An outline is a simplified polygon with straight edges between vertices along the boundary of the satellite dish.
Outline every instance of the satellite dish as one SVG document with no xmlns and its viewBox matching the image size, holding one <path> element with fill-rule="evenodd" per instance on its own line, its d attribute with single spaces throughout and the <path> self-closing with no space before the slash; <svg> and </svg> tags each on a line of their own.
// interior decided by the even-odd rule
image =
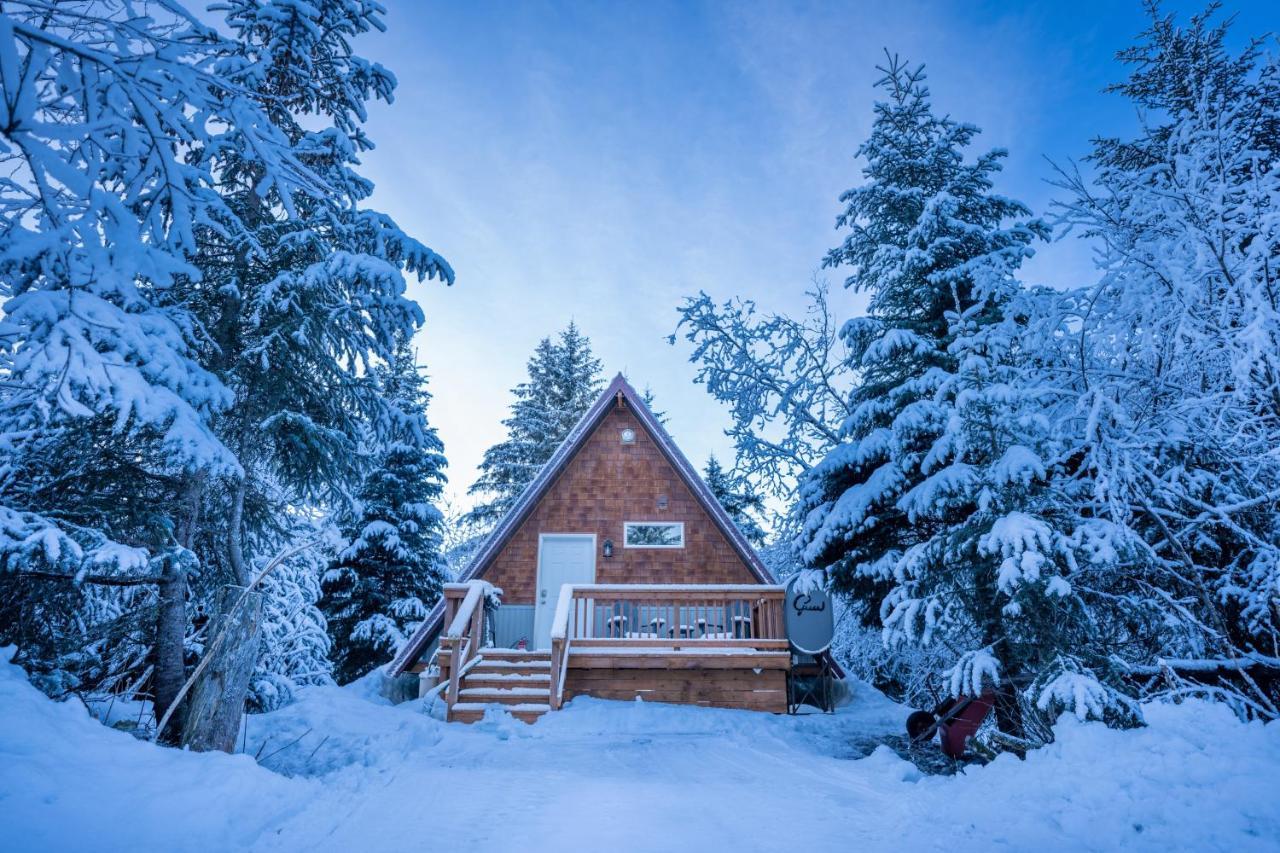
<svg viewBox="0 0 1280 853">
<path fill-rule="evenodd" d="M 833 603 L 819 572 L 801 571 L 787 580 L 784 607 L 784 620 L 789 642 L 794 651 L 815 656 L 827 651 L 832 642 L 834 634 Z"/>
</svg>

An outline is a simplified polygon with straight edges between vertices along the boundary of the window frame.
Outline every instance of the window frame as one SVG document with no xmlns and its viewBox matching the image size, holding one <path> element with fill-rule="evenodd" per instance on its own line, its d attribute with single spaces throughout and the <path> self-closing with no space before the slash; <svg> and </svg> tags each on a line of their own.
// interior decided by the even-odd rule
<svg viewBox="0 0 1280 853">
<path fill-rule="evenodd" d="M 682 549 L 686 548 L 685 525 L 684 521 L 623 521 L 623 547 L 627 549 L 658 549 L 669 550 Z M 630 544 L 628 535 L 631 528 L 650 526 L 677 527 L 679 531 L 679 544 Z"/>
</svg>

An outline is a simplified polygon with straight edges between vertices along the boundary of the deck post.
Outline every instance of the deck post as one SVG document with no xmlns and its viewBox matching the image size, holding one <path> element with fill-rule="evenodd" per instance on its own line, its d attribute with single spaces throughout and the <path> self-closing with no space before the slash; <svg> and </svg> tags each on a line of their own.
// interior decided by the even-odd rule
<svg viewBox="0 0 1280 853">
<path fill-rule="evenodd" d="M 549 691 L 549 706 L 551 710 L 559 710 L 561 706 L 561 688 L 560 684 L 561 674 L 561 659 L 564 654 L 564 640 L 560 638 L 553 638 L 551 642 L 551 657 Z"/>
</svg>

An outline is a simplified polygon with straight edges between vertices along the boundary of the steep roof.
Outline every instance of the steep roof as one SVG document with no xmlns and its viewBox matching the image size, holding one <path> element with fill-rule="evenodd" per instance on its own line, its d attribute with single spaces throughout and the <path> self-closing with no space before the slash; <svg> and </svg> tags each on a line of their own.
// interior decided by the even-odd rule
<svg viewBox="0 0 1280 853">
<path fill-rule="evenodd" d="M 604 418 L 619 398 L 625 401 L 682 481 L 698 501 L 758 581 L 763 584 L 777 583 L 756 553 L 674 441 L 628 381 L 619 373 L 575 426 L 487 539 L 469 568 L 457 581 L 461 582 L 481 578 L 507 543 Z M 391 663 L 390 676 L 399 675 L 420 656 L 440 629 L 444 610 L 442 599 Z"/>
</svg>

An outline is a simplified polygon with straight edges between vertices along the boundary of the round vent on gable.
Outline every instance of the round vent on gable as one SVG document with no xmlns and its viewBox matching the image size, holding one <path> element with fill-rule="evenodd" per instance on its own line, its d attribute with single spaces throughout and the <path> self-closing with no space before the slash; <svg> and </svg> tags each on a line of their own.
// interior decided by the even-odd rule
<svg viewBox="0 0 1280 853">
<path fill-rule="evenodd" d="M 620 439 L 622 444 L 627 445 L 635 444 L 636 438 L 635 430 L 630 428 L 626 428 L 620 431 Z"/>
</svg>

